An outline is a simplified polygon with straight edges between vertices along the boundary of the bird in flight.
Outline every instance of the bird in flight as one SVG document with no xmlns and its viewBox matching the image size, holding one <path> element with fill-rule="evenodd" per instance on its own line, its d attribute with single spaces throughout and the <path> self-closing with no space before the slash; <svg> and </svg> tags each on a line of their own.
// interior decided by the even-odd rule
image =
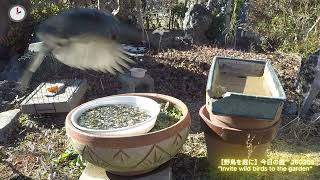
<svg viewBox="0 0 320 180">
<path fill-rule="evenodd" d="M 119 41 L 124 40 L 141 41 L 141 33 L 137 30 L 124 24 L 119 21 L 110 13 L 97 10 L 95 9 L 81 8 L 79 9 L 71 9 L 50 18 L 40 24 L 36 35 L 42 42 L 39 52 L 36 54 L 22 76 L 21 81 L 21 88 L 25 90 L 28 86 L 33 74 L 38 68 L 48 53 L 52 53 L 55 58 L 62 63 L 68 66 L 84 70 L 92 70 L 104 72 L 109 72 L 113 74 L 117 72 L 123 73 L 124 68 L 129 69 L 129 63 L 135 63 L 134 61 L 128 58 L 120 47 Z"/>
</svg>

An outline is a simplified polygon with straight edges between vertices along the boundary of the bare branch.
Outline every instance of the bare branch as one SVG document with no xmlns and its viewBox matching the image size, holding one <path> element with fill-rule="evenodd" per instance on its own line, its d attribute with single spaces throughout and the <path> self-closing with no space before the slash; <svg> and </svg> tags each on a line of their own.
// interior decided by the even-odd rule
<svg viewBox="0 0 320 180">
<path fill-rule="evenodd" d="M 117 9 L 113 10 L 112 14 L 115 15 L 117 15 L 119 13 L 120 9 L 120 0 L 118 0 L 116 1 L 117 5 Z"/>
<path fill-rule="evenodd" d="M 308 32 L 306 36 L 305 41 L 308 39 L 309 34 L 316 26 L 320 21 L 320 16 L 319 16 L 316 21 L 308 31 Z"/>
</svg>

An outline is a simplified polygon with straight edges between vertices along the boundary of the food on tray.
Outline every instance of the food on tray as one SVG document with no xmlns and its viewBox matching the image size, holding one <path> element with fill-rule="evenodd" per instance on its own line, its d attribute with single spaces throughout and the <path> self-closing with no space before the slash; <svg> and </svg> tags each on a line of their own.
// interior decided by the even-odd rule
<svg viewBox="0 0 320 180">
<path fill-rule="evenodd" d="M 52 93 L 56 93 L 59 89 L 59 86 L 57 85 L 53 85 L 55 86 L 51 86 L 47 88 L 48 91 Z"/>
<path fill-rule="evenodd" d="M 60 91 L 64 86 L 64 84 L 62 83 L 58 83 L 53 85 L 52 85 L 47 88 L 47 92 L 48 91 L 51 93 L 56 93 Z"/>
</svg>

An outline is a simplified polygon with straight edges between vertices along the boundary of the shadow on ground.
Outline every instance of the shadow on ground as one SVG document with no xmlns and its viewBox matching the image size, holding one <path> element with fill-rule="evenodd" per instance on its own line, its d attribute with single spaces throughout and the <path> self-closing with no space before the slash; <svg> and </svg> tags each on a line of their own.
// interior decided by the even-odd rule
<svg viewBox="0 0 320 180">
<path fill-rule="evenodd" d="M 206 157 L 202 157 L 200 158 L 196 157 L 192 157 L 186 154 L 180 153 L 178 154 L 177 154 L 173 160 L 174 165 L 172 169 L 174 178 L 177 180 L 208 180 L 210 179 L 209 172 L 209 164 Z"/>
</svg>

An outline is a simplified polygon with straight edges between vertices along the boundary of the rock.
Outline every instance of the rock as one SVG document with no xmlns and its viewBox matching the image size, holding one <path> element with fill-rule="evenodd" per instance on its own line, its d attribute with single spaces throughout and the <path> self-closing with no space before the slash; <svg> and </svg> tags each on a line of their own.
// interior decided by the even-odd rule
<svg viewBox="0 0 320 180">
<path fill-rule="evenodd" d="M 8 140 L 10 136 L 11 136 L 15 129 L 15 125 L 17 124 L 19 116 L 20 116 L 20 110 L 18 109 L 13 109 L 15 110 L 11 110 L 3 112 L 0 113 L 0 142 L 2 143 L 6 143 Z"/>
<path fill-rule="evenodd" d="M 119 91 L 119 93 L 125 93 L 144 92 L 153 92 L 154 90 L 154 81 L 152 77 L 148 74 L 145 74 L 145 77 L 141 78 L 136 78 L 131 76 L 130 73 L 126 73 L 124 74 L 120 74 L 118 78 L 122 85 L 122 87 Z"/>
<path fill-rule="evenodd" d="M 302 66 L 299 73 L 299 80 L 297 89 L 300 90 L 300 93 L 303 93 L 304 99 L 302 106 L 302 111 L 303 113 L 307 113 L 312 105 L 314 100 L 319 99 L 320 89 L 320 60 L 319 51 L 311 55 L 310 55 L 306 61 Z"/>
<path fill-rule="evenodd" d="M 130 178 L 132 180 L 151 180 L 149 179 L 156 180 L 171 180 L 173 179 L 172 174 L 172 167 L 169 165 L 164 164 L 167 166 L 164 166 L 160 167 L 153 171 L 142 175 Z M 108 176 L 109 180 L 126 180 L 129 178 L 127 177 L 119 176 L 108 173 Z"/>
<path fill-rule="evenodd" d="M 208 42 L 208 40 L 205 34 L 209 28 L 212 21 L 212 17 L 211 12 L 207 9 L 205 5 L 199 4 L 193 4 L 195 5 L 191 5 L 185 15 L 185 17 L 183 23 L 183 29 L 185 32 L 185 36 L 192 39 L 193 43 L 204 43 Z"/>
<path fill-rule="evenodd" d="M 5 67 L 7 63 L 7 61 L 6 60 L 0 59 L 0 72 L 2 72 Z M 0 47 L 0 54 L 1 54 L 1 47 Z M 0 58 L 2 58 L 0 57 Z M 1 55 L 0 56 L 1 56 Z"/>
<path fill-rule="evenodd" d="M 15 100 L 15 99 L 18 94 L 19 97 L 20 93 L 19 90 L 15 87 L 17 87 L 17 83 L 12 81 L 8 81 L 7 80 L 3 81 L 0 81 L 0 112 L 2 112 L 8 110 L 8 107 L 9 109 L 11 105 L 10 103 Z"/>
<path fill-rule="evenodd" d="M 260 34 L 253 31 L 249 29 L 244 26 L 239 26 L 237 29 L 237 34 L 236 38 L 237 46 L 240 47 L 246 48 L 250 48 L 250 46 L 254 45 L 255 47 L 259 49 L 261 45 L 266 39 L 266 38 L 261 35 Z"/>
<path fill-rule="evenodd" d="M 0 62 L 3 61 L 7 61 L 5 60 L 9 58 L 10 51 L 10 48 L 6 47 L 4 47 L 0 45 Z"/>
<path fill-rule="evenodd" d="M 2 73 L 0 73 L 0 79 L 4 80 L 13 81 L 18 81 L 18 80 L 22 74 L 22 73 L 24 70 L 23 64 L 22 63 L 18 61 L 18 55 L 16 55 L 11 58 L 9 62 L 4 69 Z"/>
<path fill-rule="evenodd" d="M 85 169 L 79 179 L 80 180 L 128 180 L 128 177 L 129 176 L 121 176 L 112 174 L 108 172 L 106 173 L 105 169 L 95 166 L 90 163 L 87 163 L 87 165 Z M 151 180 L 149 179 L 156 180 L 171 180 L 172 178 L 172 167 L 167 163 L 152 171 L 148 173 L 136 176 L 131 176 L 129 179 L 132 180 Z"/>
<path fill-rule="evenodd" d="M 298 110 L 297 103 L 293 102 L 289 102 L 285 104 L 284 107 L 283 113 L 286 115 L 293 115 L 297 114 Z"/>
<path fill-rule="evenodd" d="M 137 23 L 137 16 L 138 14 L 135 2 L 135 0 L 120 0 L 120 6 L 119 10 L 116 14 L 115 16 L 120 20 L 123 22 L 127 22 L 125 23 L 136 25 Z M 115 0 L 112 1 L 108 0 L 101 0 L 100 3 L 100 9 L 104 11 L 113 12 L 117 11 L 118 6 Z M 143 4 L 143 1 L 142 2 Z"/>
<path fill-rule="evenodd" d="M 297 84 L 297 88 L 301 94 L 304 94 L 304 98 L 311 86 L 315 77 L 317 63 L 317 59 L 320 54 L 320 48 L 318 51 L 308 57 L 301 66 L 300 70 L 299 71 L 299 75 Z"/>
</svg>

